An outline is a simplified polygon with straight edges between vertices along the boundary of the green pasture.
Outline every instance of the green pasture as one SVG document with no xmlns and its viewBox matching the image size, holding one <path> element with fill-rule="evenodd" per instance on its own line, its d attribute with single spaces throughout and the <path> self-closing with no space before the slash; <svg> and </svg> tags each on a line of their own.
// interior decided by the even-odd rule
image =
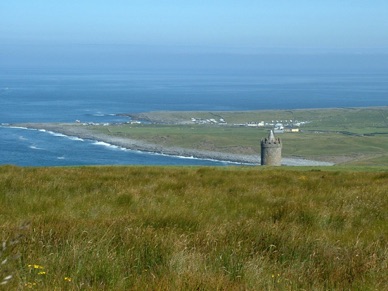
<svg viewBox="0 0 388 291">
<path fill-rule="evenodd" d="M 212 150 L 226 152 L 249 154 L 258 153 L 260 139 L 268 134 L 266 130 L 253 130 L 250 128 L 244 128 L 213 126 L 191 125 L 155 125 L 128 125 L 98 126 L 93 129 L 107 134 L 143 140 L 148 142 L 160 144 L 166 146 L 177 146 L 187 148 L 192 148 L 206 150 Z"/>
<path fill-rule="evenodd" d="M 364 133 L 369 133 L 368 129 L 382 128 L 383 132 L 387 133 L 388 119 L 388 107 L 369 107 L 367 108 L 343 108 L 321 109 L 306 109 L 284 110 L 270 110 L 248 111 L 229 111 L 209 112 L 203 111 L 199 112 L 183 111 L 172 111 L 150 112 L 131 115 L 135 118 L 144 118 L 157 123 L 177 123 L 188 122 L 193 118 L 209 119 L 212 118 L 218 120 L 222 117 L 229 125 L 236 124 L 240 124 L 250 122 L 290 120 L 297 121 L 313 121 L 306 127 L 312 127 L 318 129 L 334 130 L 335 131 L 350 129 L 364 130 Z"/>
<path fill-rule="evenodd" d="M 386 290 L 388 286 L 386 273 L 388 261 L 388 205 L 387 195 L 388 176 L 386 172 L 373 172 L 335 171 L 332 166 L 328 172 L 320 168 L 212 167 L 105 167 L 27 168 L 4 166 L 0 168 L 0 232 L 2 244 L 0 256 L 0 284 L 4 290 L 284 290 Z"/>
<path fill-rule="evenodd" d="M 283 140 L 283 156 L 322 160 L 355 165 L 388 165 L 388 107 L 379 107 L 377 108 L 338 109 L 315 109 L 279 111 L 225 112 L 158 112 L 144 113 L 149 120 L 156 122 L 151 124 L 99 126 L 92 128 L 103 133 L 142 140 L 167 146 L 173 146 L 242 154 L 260 154 L 260 139 L 267 136 L 269 128 L 252 128 L 232 125 L 250 122 L 285 120 L 295 120 L 308 122 L 300 127 L 301 133 L 286 133 L 277 135 Z M 210 125 L 182 124 L 192 117 L 205 119 L 223 117 L 229 125 Z"/>
</svg>

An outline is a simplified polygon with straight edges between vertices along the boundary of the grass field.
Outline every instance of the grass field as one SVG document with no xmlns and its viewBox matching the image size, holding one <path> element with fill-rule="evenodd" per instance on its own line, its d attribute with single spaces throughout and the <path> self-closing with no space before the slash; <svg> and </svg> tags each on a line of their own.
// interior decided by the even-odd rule
<svg viewBox="0 0 388 291">
<path fill-rule="evenodd" d="M 166 146 L 175 146 L 239 154 L 260 154 L 260 139 L 267 136 L 268 128 L 251 128 L 232 125 L 252 122 L 282 120 L 295 120 L 308 122 L 299 128 L 303 131 L 299 133 L 286 133 L 279 135 L 283 141 L 283 157 L 297 157 L 334 162 L 338 164 L 388 166 L 388 107 L 378 107 L 374 108 L 317 109 L 265 111 L 227 112 L 153 112 L 137 115 L 138 118 L 145 118 L 153 122 L 152 124 L 132 125 L 98 126 L 93 129 L 108 134 L 128 137 Z M 223 118 L 229 125 L 200 125 L 188 124 L 192 117 L 205 119 L 214 118 Z"/>
<path fill-rule="evenodd" d="M 243 111 L 196 112 L 186 111 L 172 111 L 150 112 L 132 115 L 135 118 L 144 118 L 157 123 L 162 123 L 173 124 L 187 122 L 192 118 L 197 118 L 208 119 L 213 118 L 217 119 L 222 118 L 229 124 L 238 124 L 250 122 L 281 120 L 313 121 L 312 125 L 314 128 L 338 130 L 350 128 L 358 128 L 364 130 L 368 128 L 386 128 L 388 125 L 388 107 L 367 107 L 365 108 L 340 108 L 318 109 L 275 110 Z"/>
<path fill-rule="evenodd" d="M 387 268 L 388 264 L 388 175 L 384 168 L 356 171 L 348 167 L 340 171 L 334 167 L 318 168 L 210 167 L 89 167 L 67 168 L 21 168 L 3 165 L 0 169 L 0 231 L 2 243 L 0 274 L 4 289 L 69 290 L 384 290 L 388 288 Z"/>
</svg>

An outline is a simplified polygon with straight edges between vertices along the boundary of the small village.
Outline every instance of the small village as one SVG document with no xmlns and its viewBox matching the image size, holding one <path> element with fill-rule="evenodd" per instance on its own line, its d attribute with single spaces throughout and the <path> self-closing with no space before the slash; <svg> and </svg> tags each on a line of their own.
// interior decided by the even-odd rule
<svg viewBox="0 0 388 291">
<path fill-rule="evenodd" d="M 226 126 L 237 127 L 260 128 L 264 128 L 273 130 L 273 132 L 279 134 L 287 132 L 296 133 L 300 132 L 302 126 L 306 124 L 311 123 L 311 121 L 304 121 L 288 119 L 280 120 L 271 120 L 251 121 L 236 123 L 229 123 L 226 119 L 221 117 L 213 118 L 203 118 L 193 117 L 185 120 L 183 119 L 171 121 L 161 120 L 156 120 L 145 118 L 140 118 L 132 116 L 130 120 L 123 123 L 132 125 L 151 124 L 164 124 L 187 125 L 205 125 Z M 76 120 L 75 123 L 86 125 L 99 126 L 97 125 L 108 126 L 112 124 L 112 123 L 81 122 L 80 120 Z"/>
<path fill-rule="evenodd" d="M 205 124 L 222 125 L 237 126 L 241 127 L 264 128 L 269 128 L 273 129 L 274 133 L 295 132 L 295 133 L 300 132 L 300 127 L 306 124 L 310 121 L 286 120 L 276 120 L 266 121 L 254 122 L 254 121 L 243 123 L 238 123 L 228 124 L 222 117 L 217 120 L 213 118 L 209 119 L 195 118 L 191 118 L 191 123 L 196 124 Z"/>
</svg>

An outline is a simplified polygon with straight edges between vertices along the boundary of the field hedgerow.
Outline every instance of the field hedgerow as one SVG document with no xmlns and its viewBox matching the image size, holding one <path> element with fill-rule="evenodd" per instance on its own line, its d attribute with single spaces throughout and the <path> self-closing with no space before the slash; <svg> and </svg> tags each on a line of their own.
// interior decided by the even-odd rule
<svg viewBox="0 0 388 291">
<path fill-rule="evenodd" d="M 67 168 L 23 168 L 4 166 L 0 168 L 0 220 L 1 240 L 6 247 L 1 254 L 0 278 L 7 289 L 65 290 L 84 289 L 126 290 L 130 289 L 227 290 L 239 289 L 250 290 L 344 290 L 383 290 L 388 288 L 387 270 L 388 262 L 388 172 L 368 172 L 301 170 L 295 168 L 233 167 L 218 168 L 204 167 L 89 167 Z"/>
</svg>

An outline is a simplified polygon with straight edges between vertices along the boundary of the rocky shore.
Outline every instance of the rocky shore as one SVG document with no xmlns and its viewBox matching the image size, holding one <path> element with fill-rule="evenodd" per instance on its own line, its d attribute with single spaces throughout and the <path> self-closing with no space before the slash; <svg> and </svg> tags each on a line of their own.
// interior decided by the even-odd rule
<svg viewBox="0 0 388 291">
<path fill-rule="evenodd" d="M 22 124 L 13 124 L 12 126 L 22 127 L 31 129 L 44 130 L 69 136 L 98 141 L 105 142 L 109 144 L 125 148 L 130 150 L 148 152 L 167 155 L 185 157 L 190 157 L 202 159 L 208 159 L 228 162 L 232 162 L 246 164 L 260 164 L 260 157 L 257 155 L 243 155 L 228 153 L 183 148 L 179 147 L 167 147 L 134 139 L 104 134 L 91 130 L 87 125 L 67 123 L 24 123 Z M 282 164 L 296 166 L 329 166 L 334 164 L 332 163 L 302 159 L 286 158 L 282 158 Z"/>
</svg>

